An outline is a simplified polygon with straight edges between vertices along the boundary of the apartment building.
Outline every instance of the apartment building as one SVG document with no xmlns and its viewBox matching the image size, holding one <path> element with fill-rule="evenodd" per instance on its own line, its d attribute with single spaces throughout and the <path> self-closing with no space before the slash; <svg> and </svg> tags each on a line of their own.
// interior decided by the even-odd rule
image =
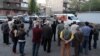
<svg viewBox="0 0 100 56">
<path fill-rule="evenodd" d="M 28 10 L 28 3 L 24 0 L 0 0 L 0 15 L 10 15 L 23 14 Z"/>
<path fill-rule="evenodd" d="M 46 7 L 49 8 L 50 8 L 50 10 L 54 13 L 62 13 L 63 11 L 63 0 L 46 0 Z"/>
</svg>

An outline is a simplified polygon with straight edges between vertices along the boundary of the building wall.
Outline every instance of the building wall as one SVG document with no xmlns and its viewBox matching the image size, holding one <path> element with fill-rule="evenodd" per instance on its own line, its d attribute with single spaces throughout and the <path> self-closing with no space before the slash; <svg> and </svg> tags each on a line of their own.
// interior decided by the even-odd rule
<svg viewBox="0 0 100 56">
<path fill-rule="evenodd" d="M 0 0 L 0 8 L 4 7 L 3 6 L 3 2 L 4 1 Z"/>
<path fill-rule="evenodd" d="M 57 12 L 62 13 L 63 11 L 63 0 L 46 0 L 46 7 L 50 7 L 53 12 Z"/>
<path fill-rule="evenodd" d="M 0 9 L 0 15 L 5 15 L 6 13 L 5 12 L 7 11 L 3 10 Z"/>
<path fill-rule="evenodd" d="M 20 11 L 17 11 L 17 12 L 13 10 L 5 10 L 1 9 L 0 11 L 0 15 L 16 15 L 17 13 L 21 13 L 24 14 Z"/>
<path fill-rule="evenodd" d="M 19 13 L 20 14 L 24 14 L 28 9 L 24 7 L 26 6 L 23 7 L 22 8 L 20 4 L 24 2 L 25 3 L 23 0 L 5 0 L 8 1 L 9 2 L 9 6 L 8 3 L 2 1 L 4 1 L 4 0 L 0 0 L 0 15 L 17 15 Z M 27 3 L 26 2 L 26 4 L 27 4 Z M 23 10 L 23 8 L 24 8 L 24 9 Z"/>
</svg>

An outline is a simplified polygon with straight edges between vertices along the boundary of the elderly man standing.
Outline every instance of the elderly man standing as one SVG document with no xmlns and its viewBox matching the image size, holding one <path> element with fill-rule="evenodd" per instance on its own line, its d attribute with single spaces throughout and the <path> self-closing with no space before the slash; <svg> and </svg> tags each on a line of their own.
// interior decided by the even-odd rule
<svg viewBox="0 0 100 56">
<path fill-rule="evenodd" d="M 82 47 L 83 39 L 83 35 L 81 31 L 79 30 L 79 26 L 76 30 L 76 34 L 75 32 L 73 42 L 74 46 L 73 44 L 74 48 L 75 56 L 80 56 L 80 54 L 82 51 Z"/>
<path fill-rule="evenodd" d="M 73 22 L 73 24 L 71 26 L 71 32 L 73 32 L 74 34 L 78 31 L 76 29 L 80 26 L 75 23 L 77 22 Z"/>
<path fill-rule="evenodd" d="M 9 43 L 9 33 L 10 29 L 9 28 L 8 21 L 7 21 L 3 23 L 1 27 L 1 29 L 3 33 L 3 42 L 8 45 Z"/>
<path fill-rule="evenodd" d="M 62 30 L 60 34 L 61 42 L 61 56 L 64 56 L 65 49 L 66 51 L 66 56 L 70 56 L 70 43 L 74 37 L 73 33 L 71 33 L 70 29 L 69 31 L 69 26 L 67 25 L 65 25 L 63 30 Z"/>
<path fill-rule="evenodd" d="M 57 25 L 56 29 L 56 33 L 58 38 L 58 46 L 60 46 L 61 39 L 60 38 L 60 33 L 64 28 L 64 22 L 62 20 L 61 23 Z"/>
</svg>

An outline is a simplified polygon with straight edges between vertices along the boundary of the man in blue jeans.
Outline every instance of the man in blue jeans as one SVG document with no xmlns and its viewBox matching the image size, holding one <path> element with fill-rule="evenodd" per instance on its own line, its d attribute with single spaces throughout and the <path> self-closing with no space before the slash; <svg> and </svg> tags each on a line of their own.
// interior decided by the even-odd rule
<svg viewBox="0 0 100 56">
<path fill-rule="evenodd" d="M 85 22 L 85 26 L 82 27 L 81 30 L 82 31 L 84 40 L 83 41 L 83 49 L 86 55 L 87 53 L 88 55 L 88 47 L 89 43 L 88 45 L 89 40 L 89 36 L 92 29 L 88 26 L 90 24 L 87 22 Z"/>
<path fill-rule="evenodd" d="M 19 44 L 19 49 L 21 56 L 24 56 L 24 52 L 25 42 L 25 37 L 26 33 L 24 28 L 24 24 L 22 24 L 21 23 L 20 28 L 18 32 L 19 38 L 18 40 Z"/>
<path fill-rule="evenodd" d="M 33 44 L 33 55 L 31 56 L 38 56 L 38 52 L 41 40 L 42 30 L 39 26 L 39 25 L 38 23 L 34 29 L 33 27 L 33 40 L 32 38 Z"/>
</svg>

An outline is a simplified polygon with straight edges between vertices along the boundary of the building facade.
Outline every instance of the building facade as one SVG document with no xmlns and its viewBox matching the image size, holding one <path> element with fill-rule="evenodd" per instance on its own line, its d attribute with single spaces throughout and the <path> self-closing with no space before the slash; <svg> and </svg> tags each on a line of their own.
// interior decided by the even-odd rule
<svg viewBox="0 0 100 56">
<path fill-rule="evenodd" d="M 0 0 L 0 15 L 12 15 L 21 14 L 25 13 L 28 9 L 28 7 L 23 7 L 23 5 L 27 4 L 28 6 L 28 3 L 26 2 L 23 1 L 25 0 Z"/>
<path fill-rule="evenodd" d="M 80 4 L 82 4 L 88 2 L 90 0 L 64 0 L 63 3 L 64 10 L 62 11 L 68 11 L 75 10 L 77 10 L 72 8 L 78 7 L 77 8 L 78 12 L 80 9 Z"/>
<path fill-rule="evenodd" d="M 60 1 L 56 0 L 46 0 L 46 5 L 47 9 L 50 8 L 50 10 L 54 13 L 62 13 L 63 11 L 63 0 L 58 0 Z"/>
</svg>

